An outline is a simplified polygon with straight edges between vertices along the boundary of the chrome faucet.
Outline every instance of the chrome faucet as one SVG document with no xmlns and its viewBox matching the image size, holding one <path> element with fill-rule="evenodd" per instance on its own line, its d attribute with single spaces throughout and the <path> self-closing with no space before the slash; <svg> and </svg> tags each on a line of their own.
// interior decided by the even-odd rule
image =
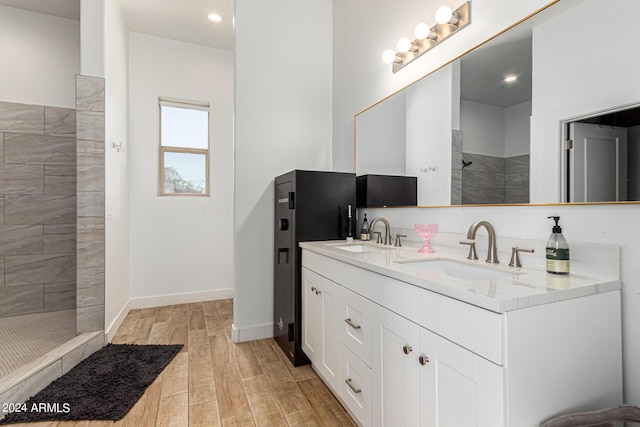
<svg viewBox="0 0 640 427">
<path fill-rule="evenodd" d="M 381 221 L 383 222 L 385 226 L 385 230 L 384 245 L 392 245 L 391 240 L 392 240 L 391 236 L 390 225 L 388 221 L 385 218 L 381 217 L 377 217 L 371 221 L 369 229 L 372 234 L 374 232 L 374 228 L 377 223 L 377 222 Z M 379 233 L 377 243 L 383 243 L 379 240 L 381 240 L 380 234 Z"/>
<path fill-rule="evenodd" d="M 487 221 L 477 221 L 471 225 L 467 233 L 467 242 L 462 242 L 460 243 L 470 245 L 470 250 L 468 259 L 477 259 L 477 256 L 475 252 L 475 240 L 477 231 L 481 226 L 485 227 L 488 233 L 488 252 L 486 262 L 494 264 L 498 263 L 495 231 L 492 225 Z"/>
</svg>

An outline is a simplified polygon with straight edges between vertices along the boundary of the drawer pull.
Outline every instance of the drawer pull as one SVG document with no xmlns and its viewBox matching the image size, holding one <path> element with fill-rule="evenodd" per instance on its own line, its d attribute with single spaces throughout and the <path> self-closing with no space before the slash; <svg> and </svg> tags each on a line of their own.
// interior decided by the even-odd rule
<svg viewBox="0 0 640 427">
<path fill-rule="evenodd" d="M 352 322 L 351 318 L 349 318 L 345 319 L 345 321 L 348 325 L 354 329 L 361 329 L 361 326 L 356 324 Z"/>
<path fill-rule="evenodd" d="M 314 286 L 312 286 L 311 289 L 312 292 L 316 291 L 316 287 Z"/>
<path fill-rule="evenodd" d="M 356 387 L 352 384 L 352 382 L 351 378 L 349 378 L 345 380 L 345 383 L 352 389 L 354 393 L 361 393 L 362 391 L 360 388 Z"/>
<path fill-rule="evenodd" d="M 430 362 L 428 357 L 423 355 L 419 357 L 419 361 L 420 365 L 424 366 L 425 365 Z"/>
<path fill-rule="evenodd" d="M 412 351 L 412 347 L 408 345 L 404 345 L 406 346 L 403 346 L 403 350 L 404 354 L 408 354 L 407 355 Z"/>
<path fill-rule="evenodd" d="M 321 291 L 316 289 L 315 292 L 316 295 L 321 294 Z"/>
</svg>

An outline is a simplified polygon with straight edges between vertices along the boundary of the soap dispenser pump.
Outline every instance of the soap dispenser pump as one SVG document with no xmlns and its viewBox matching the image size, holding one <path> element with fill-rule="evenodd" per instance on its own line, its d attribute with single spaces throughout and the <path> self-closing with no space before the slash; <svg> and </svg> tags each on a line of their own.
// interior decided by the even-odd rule
<svg viewBox="0 0 640 427">
<path fill-rule="evenodd" d="M 559 216 L 550 216 L 547 218 L 555 220 L 555 224 L 552 229 L 552 233 L 546 245 L 546 270 L 548 273 L 561 275 L 569 273 L 570 267 L 569 246 L 566 240 L 562 234 L 562 230 L 558 223 L 560 218 Z"/>
</svg>

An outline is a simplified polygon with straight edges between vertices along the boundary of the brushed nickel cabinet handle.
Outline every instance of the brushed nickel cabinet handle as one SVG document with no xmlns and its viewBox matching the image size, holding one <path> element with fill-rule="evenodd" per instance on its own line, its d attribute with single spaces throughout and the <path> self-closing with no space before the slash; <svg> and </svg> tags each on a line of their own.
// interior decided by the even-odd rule
<svg viewBox="0 0 640 427">
<path fill-rule="evenodd" d="M 349 378 L 345 380 L 345 383 L 352 389 L 354 393 L 361 393 L 362 390 L 360 388 L 356 387 L 352 384 L 352 382 L 351 378 Z"/>
<path fill-rule="evenodd" d="M 316 291 L 316 287 L 314 286 L 312 286 L 311 289 L 312 292 Z"/>
<path fill-rule="evenodd" d="M 429 358 L 427 356 L 421 355 L 423 356 L 420 356 L 418 360 L 419 360 L 420 365 L 424 366 L 425 365 L 428 363 L 429 363 Z"/>
<path fill-rule="evenodd" d="M 347 318 L 346 320 L 345 318 L 345 322 L 354 329 L 361 329 L 361 326 L 356 324 L 352 322 L 351 318 Z"/>
<path fill-rule="evenodd" d="M 315 292 L 316 295 L 321 294 L 321 291 L 316 289 Z"/>
<path fill-rule="evenodd" d="M 404 354 L 408 354 L 407 355 L 412 351 L 412 347 L 408 345 L 404 345 L 406 346 L 403 346 L 403 350 Z"/>
</svg>

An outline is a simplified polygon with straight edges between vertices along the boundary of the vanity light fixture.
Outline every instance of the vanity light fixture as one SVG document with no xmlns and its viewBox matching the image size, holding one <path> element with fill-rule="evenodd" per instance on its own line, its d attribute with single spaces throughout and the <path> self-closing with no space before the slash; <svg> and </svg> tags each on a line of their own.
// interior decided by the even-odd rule
<svg viewBox="0 0 640 427">
<path fill-rule="evenodd" d="M 222 22 L 223 19 L 222 16 L 216 13 L 209 13 L 207 17 L 211 22 L 218 23 Z"/>
<path fill-rule="evenodd" d="M 397 51 L 387 50 L 382 55 L 383 62 L 387 64 L 392 64 L 392 72 L 396 72 L 469 24 L 470 24 L 470 1 L 467 1 L 455 10 L 448 6 L 442 6 L 438 8 L 435 14 L 436 25 L 430 26 L 425 23 L 419 23 L 415 28 L 414 33 L 415 39 L 412 41 L 406 37 L 401 38 L 396 45 Z"/>
</svg>

